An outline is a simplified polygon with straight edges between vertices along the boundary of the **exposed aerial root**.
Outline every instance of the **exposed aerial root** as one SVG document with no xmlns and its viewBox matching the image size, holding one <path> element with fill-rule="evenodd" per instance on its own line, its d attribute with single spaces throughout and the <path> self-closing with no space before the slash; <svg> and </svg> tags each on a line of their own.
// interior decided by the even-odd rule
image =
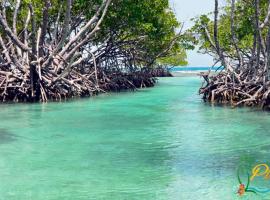
<svg viewBox="0 0 270 200">
<path fill-rule="evenodd" d="M 247 80 L 247 75 L 244 73 L 236 74 L 238 73 L 220 72 L 219 74 L 212 76 L 209 75 L 209 73 L 205 73 L 201 74 L 205 81 L 205 82 L 199 91 L 205 101 L 220 103 L 224 103 L 229 104 L 235 107 L 243 105 L 246 106 L 255 106 L 260 107 L 266 109 L 270 109 L 270 81 L 265 82 L 262 77 L 258 77 L 254 79 Z"/>
</svg>

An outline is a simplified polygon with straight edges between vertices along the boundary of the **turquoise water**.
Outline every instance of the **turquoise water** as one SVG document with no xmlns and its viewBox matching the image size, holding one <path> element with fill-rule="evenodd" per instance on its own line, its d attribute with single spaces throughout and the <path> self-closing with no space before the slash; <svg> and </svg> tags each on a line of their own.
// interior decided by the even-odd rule
<svg viewBox="0 0 270 200">
<path fill-rule="evenodd" d="M 270 114 L 242 108 L 238 109 L 233 109 L 226 107 L 213 106 L 203 103 L 197 93 L 202 80 L 190 78 L 162 78 L 156 88 L 144 89 L 134 93 L 107 94 L 89 99 L 76 100 L 65 103 L 1 105 L 0 126 L 0 200 L 87 200 L 91 199 L 128 200 L 197 200 L 266 199 L 270 197 L 268 194 L 260 195 L 248 194 L 243 198 L 239 198 L 235 193 L 238 185 L 236 173 L 237 167 L 241 164 L 247 165 L 246 170 L 258 163 L 270 161 Z M 259 179 L 255 183 L 270 187 L 270 181 L 264 181 Z"/>
</svg>

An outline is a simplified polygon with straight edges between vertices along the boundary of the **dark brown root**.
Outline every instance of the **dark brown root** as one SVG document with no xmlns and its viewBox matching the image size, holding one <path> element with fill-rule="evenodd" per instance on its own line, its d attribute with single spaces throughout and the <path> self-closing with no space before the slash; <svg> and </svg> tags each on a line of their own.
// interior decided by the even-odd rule
<svg viewBox="0 0 270 200">
<path fill-rule="evenodd" d="M 200 88 L 199 92 L 203 97 L 204 101 L 207 101 L 213 103 L 217 103 L 228 104 L 234 107 L 241 106 L 260 107 L 269 110 L 270 108 L 270 81 L 264 81 L 263 78 L 257 77 L 256 78 L 247 80 L 247 74 L 241 73 L 220 72 L 219 74 L 212 76 L 209 75 L 209 73 L 202 73 L 201 75 L 204 79 L 204 85 Z"/>
<path fill-rule="evenodd" d="M 97 94 L 111 91 L 118 92 L 124 90 L 135 90 L 138 88 L 147 87 L 151 87 L 155 85 L 156 79 L 153 75 L 151 70 L 142 68 L 132 72 L 112 71 L 106 71 L 102 69 L 98 69 L 97 80 L 94 72 L 85 74 L 76 70 L 72 70 L 68 75 L 57 80 L 54 79 L 54 74 L 52 73 L 43 74 L 41 81 L 39 81 L 39 88 L 40 98 L 37 100 L 45 102 L 51 100 L 58 100 L 75 97 L 83 97 L 97 95 Z M 0 101 L 5 102 L 9 101 L 20 102 L 29 102 L 31 89 L 30 86 L 30 81 L 24 81 L 30 79 L 23 79 L 13 73 L 9 73 L 2 71 L 0 74 Z"/>
</svg>

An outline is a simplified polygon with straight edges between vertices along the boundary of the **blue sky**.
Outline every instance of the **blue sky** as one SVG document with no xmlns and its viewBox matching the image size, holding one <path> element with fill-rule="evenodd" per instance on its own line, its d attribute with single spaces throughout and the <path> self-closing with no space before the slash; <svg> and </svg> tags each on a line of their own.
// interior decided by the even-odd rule
<svg viewBox="0 0 270 200">
<path fill-rule="evenodd" d="M 188 28 L 192 26 L 192 21 L 191 23 L 190 19 L 200 15 L 201 14 L 208 13 L 214 10 L 214 0 L 170 0 L 171 7 L 172 7 L 176 14 L 179 21 L 184 22 L 185 26 L 185 28 Z M 213 64 L 213 60 L 210 56 L 197 53 L 197 49 L 193 51 L 189 51 L 188 54 L 188 58 L 189 66 L 210 66 Z M 226 0 L 220 0 L 222 1 L 220 2 L 224 1 Z"/>
</svg>

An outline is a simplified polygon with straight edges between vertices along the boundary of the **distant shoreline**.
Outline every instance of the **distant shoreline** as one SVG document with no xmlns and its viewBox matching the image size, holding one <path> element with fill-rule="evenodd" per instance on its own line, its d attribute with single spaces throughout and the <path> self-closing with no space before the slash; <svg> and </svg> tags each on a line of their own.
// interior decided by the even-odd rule
<svg viewBox="0 0 270 200">
<path fill-rule="evenodd" d="M 186 66 L 182 67 L 174 67 L 169 70 L 173 77 L 183 77 L 196 76 L 200 76 L 200 73 L 203 72 L 210 72 L 211 75 L 217 74 L 219 71 L 223 69 L 223 67 L 222 66 L 214 67 L 197 67 Z"/>
<path fill-rule="evenodd" d="M 172 76 L 175 77 L 180 77 L 195 76 L 200 76 L 200 73 L 203 72 L 208 72 L 206 71 L 171 71 Z M 211 71 L 210 74 L 213 75 L 219 72 L 214 71 Z"/>
<path fill-rule="evenodd" d="M 188 66 L 185 66 L 181 67 L 174 67 L 169 70 L 172 72 L 179 72 L 179 71 L 183 72 L 187 72 L 191 71 L 191 72 L 195 71 L 199 72 L 198 71 L 200 72 L 203 71 L 215 71 L 219 70 L 218 71 L 223 69 L 223 67 L 222 66 L 214 67 L 199 67 L 201 66 L 195 67 Z"/>
</svg>

